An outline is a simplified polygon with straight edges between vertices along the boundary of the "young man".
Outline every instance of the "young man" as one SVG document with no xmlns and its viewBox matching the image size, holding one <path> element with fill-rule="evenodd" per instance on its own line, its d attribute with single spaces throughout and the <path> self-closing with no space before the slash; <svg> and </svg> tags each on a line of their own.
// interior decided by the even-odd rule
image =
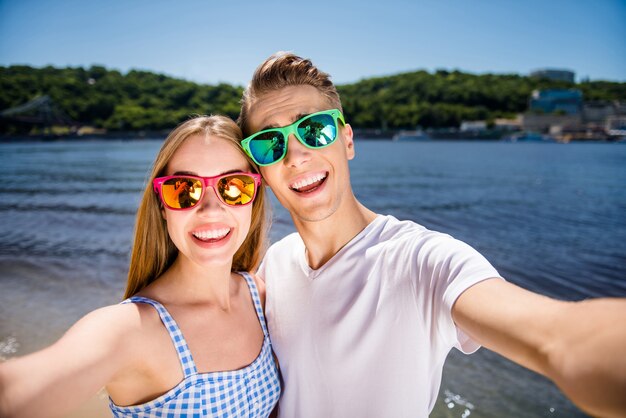
<svg viewBox="0 0 626 418">
<path fill-rule="evenodd" d="M 260 65 L 244 95 L 239 123 L 247 136 L 241 145 L 261 166 L 262 175 L 284 207 L 288 209 L 298 231 L 271 246 L 259 271 L 267 286 L 266 310 L 273 347 L 278 357 L 285 385 L 279 408 L 281 417 L 426 417 L 433 408 L 439 388 L 444 360 L 453 346 L 468 354 L 482 345 L 552 379 L 580 407 L 596 415 L 626 415 L 626 328 L 620 323 L 626 316 L 626 302 L 614 298 L 573 303 L 553 300 L 518 287 L 500 278 L 498 272 L 476 251 L 464 243 L 411 222 L 375 214 L 358 202 L 351 189 L 348 161 L 355 157 L 352 128 L 343 119 L 339 97 L 328 75 L 318 70 L 310 61 L 288 53 L 275 54 Z"/>
</svg>

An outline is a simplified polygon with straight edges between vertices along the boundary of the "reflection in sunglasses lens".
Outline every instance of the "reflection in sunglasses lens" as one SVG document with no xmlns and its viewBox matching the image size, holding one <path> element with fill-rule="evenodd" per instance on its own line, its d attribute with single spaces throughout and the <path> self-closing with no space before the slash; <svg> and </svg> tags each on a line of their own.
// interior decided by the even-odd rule
<svg viewBox="0 0 626 418">
<path fill-rule="evenodd" d="M 203 183 L 195 179 L 185 178 L 173 178 L 164 182 L 162 186 L 162 194 L 164 202 L 171 208 L 180 209 L 192 207 L 199 201 L 202 194 Z"/>
<path fill-rule="evenodd" d="M 221 179 L 218 184 L 218 192 L 224 201 L 226 203 L 232 205 L 243 205 L 249 203 L 255 195 L 255 185 L 253 177 L 242 175 L 234 175 L 232 176 L 228 176 Z"/>
<path fill-rule="evenodd" d="M 333 117 L 329 115 L 324 114 L 310 117 L 301 122 L 298 126 L 298 133 L 305 143 L 312 147 L 322 147 L 328 145 L 334 141 L 336 137 L 336 126 Z"/>
<path fill-rule="evenodd" d="M 269 164 L 281 158 L 285 151 L 285 140 L 283 134 L 277 131 L 269 131 L 271 132 L 266 132 L 255 137 L 249 144 L 251 153 L 252 153 L 257 161 L 262 164 Z"/>
</svg>

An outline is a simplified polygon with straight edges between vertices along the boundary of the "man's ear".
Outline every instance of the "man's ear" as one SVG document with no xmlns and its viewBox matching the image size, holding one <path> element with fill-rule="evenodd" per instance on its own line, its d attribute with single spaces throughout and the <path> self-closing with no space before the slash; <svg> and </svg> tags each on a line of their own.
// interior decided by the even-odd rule
<svg viewBox="0 0 626 418">
<path fill-rule="evenodd" d="M 355 156 L 355 152 L 353 136 L 353 131 L 350 124 L 345 124 L 342 129 L 342 134 L 348 160 L 352 160 Z"/>
</svg>

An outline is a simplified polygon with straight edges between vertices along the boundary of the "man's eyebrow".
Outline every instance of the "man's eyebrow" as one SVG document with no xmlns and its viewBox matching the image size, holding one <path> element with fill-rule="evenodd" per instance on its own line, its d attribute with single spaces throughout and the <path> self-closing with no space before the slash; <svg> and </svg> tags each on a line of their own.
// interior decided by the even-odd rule
<svg viewBox="0 0 626 418">
<path fill-rule="evenodd" d="M 305 117 L 311 114 L 312 113 L 300 113 L 293 118 L 292 121 L 288 126 Z M 269 129 L 276 128 L 280 128 L 285 126 L 280 126 L 277 124 L 269 124 L 258 131 L 263 131 Z"/>
</svg>

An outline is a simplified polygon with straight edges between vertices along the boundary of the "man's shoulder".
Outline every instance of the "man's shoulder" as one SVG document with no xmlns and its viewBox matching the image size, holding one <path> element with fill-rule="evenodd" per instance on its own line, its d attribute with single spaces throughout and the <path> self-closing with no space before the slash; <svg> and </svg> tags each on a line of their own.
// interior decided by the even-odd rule
<svg viewBox="0 0 626 418">
<path fill-rule="evenodd" d="M 267 279 L 268 270 L 274 271 L 276 268 L 285 269 L 297 262 L 299 252 L 298 249 L 300 249 L 300 253 L 304 254 L 304 244 L 299 234 L 297 233 L 291 233 L 271 245 L 265 254 L 257 272 L 257 273 L 265 282 Z"/>
<path fill-rule="evenodd" d="M 276 248 L 286 247 L 295 245 L 303 243 L 301 236 L 298 232 L 294 232 L 287 235 L 279 240 L 275 242 L 270 246 L 270 250 Z"/>
<path fill-rule="evenodd" d="M 446 233 L 433 230 L 410 220 L 399 220 L 392 216 L 384 216 L 380 225 L 366 245 L 378 249 L 371 254 L 378 257 L 383 253 L 390 263 L 408 259 L 415 259 L 419 256 L 423 257 L 434 254 L 441 256 L 450 256 L 464 249 L 467 245 Z"/>
<path fill-rule="evenodd" d="M 281 254 L 281 256 L 285 256 L 286 254 L 293 253 L 295 249 L 300 248 L 304 246 L 301 236 L 296 231 L 284 237 L 272 244 L 266 252 L 265 259 L 269 258 L 276 254 Z"/>
<path fill-rule="evenodd" d="M 411 241 L 422 240 L 428 240 L 439 237 L 449 237 L 448 235 L 437 231 L 431 230 L 422 225 L 410 220 L 399 220 L 393 216 L 387 215 L 382 217 L 378 232 L 380 242 L 391 244 L 395 242 L 403 241 L 407 240 Z"/>
</svg>

